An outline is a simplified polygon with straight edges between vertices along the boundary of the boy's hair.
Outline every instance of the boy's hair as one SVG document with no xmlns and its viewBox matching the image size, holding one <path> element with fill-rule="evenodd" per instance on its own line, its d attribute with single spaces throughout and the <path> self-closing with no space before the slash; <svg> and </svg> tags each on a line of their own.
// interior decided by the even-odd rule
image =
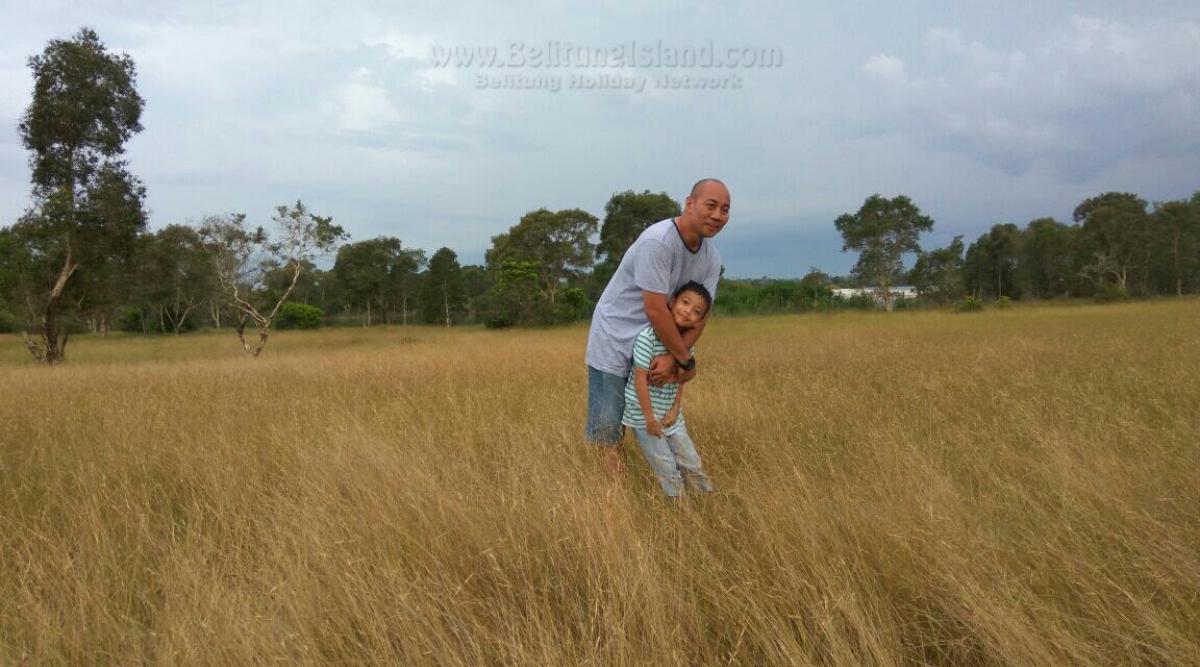
<svg viewBox="0 0 1200 667">
<path fill-rule="evenodd" d="M 711 294 L 704 285 L 696 281 L 689 281 L 676 290 L 672 297 L 672 300 L 676 299 L 682 294 L 686 292 L 694 292 L 704 301 L 706 314 L 711 308 L 713 300 Z"/>
</svg>

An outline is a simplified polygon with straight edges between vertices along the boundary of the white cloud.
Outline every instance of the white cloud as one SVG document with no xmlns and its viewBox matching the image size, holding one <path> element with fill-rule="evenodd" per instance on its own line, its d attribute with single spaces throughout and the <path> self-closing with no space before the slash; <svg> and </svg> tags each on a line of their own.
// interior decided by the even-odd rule
<svg viewBox="0 0 1200 667">
<path fill-rule="evenodd" d="M 872 77 L 892 85 L 901 85 L 908 81 L 903 60 L 897 57 L 883 53 L 874 54 L 862 65 L 861 70 Z"/>
<path fill-rule="evenodd" d="M 367 131 L 382 125 L 400 122 L 404 117 L 392 102 L 387 90 L 373 81 L 371 71 L 364 67 L 355 72 L 348 81 L 339 87 L 334 95 L 337 102 L 339 126 L 343 129 L 354 131 Z"/>
</svg>

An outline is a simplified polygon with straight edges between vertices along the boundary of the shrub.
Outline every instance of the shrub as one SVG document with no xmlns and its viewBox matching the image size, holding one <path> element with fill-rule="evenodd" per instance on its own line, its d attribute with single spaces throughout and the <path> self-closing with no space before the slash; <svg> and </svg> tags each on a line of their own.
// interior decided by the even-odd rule
<svg viewBox="0 0 1200 667">
<path fill-rule="evenodd" d="M 977 312 L 983 310 L 984 305 L 982 300 L 974 296 L 969 295 L 964 297 L 955 304 L 955 310 L 959 312 Z"/>
<path fill-rule="evenodd" d="M 19 327 L 16 318 L 6 311 L 0 309 L 0 333 L 14 333 L 18 331 Z"/>
<path fill-rule="evenodd" d="M 1001 309 L 1005 309 L 1011 307 L 1011 298 L 1005 295 L 1001 295 L 996 301 L 995 304 L 997 308 Z"/>
<path fill-rule="evenodd" d="M 323 312 L 319 308 L 306 304 L 294 302 L 288 302 L 282 306 L 275 321 L 275 325 L 279 330 L 296 329 L 317 329 L 323 325 Z"/>
<path fill-rule="evenodd" d="M 1115 285 L 1109 284 L 1105 284 L 1101 288 L 1094 296 L 1095 301 L 1101 303 L 1122 301 L 1128 299 L 1128 293 L 1125 289 Z"/>
</svg>

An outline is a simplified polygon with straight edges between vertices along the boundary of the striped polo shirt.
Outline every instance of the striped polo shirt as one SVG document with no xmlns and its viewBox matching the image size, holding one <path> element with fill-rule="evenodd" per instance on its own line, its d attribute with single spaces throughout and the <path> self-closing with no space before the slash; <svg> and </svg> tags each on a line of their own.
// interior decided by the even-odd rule
<svg viewBox="0 0 1200 667">
<path fill-rule="evenodd" d="M 640 429 L 646 429 L 646 422 L 637 393 L 635 381 L 636 369 L 648 370 L 653 359 L 658 356 L 668 353 L 666 347 L 659 339 L 651 326 L 647 326 L 638 333 L 634 343 L 631 371 L 625 389 L 625 404 L 622 422 L 625 426 Z M 648 391 L 652 409 L 660 422 L 673 405 L 679 386 L 676 382 L 659 386 L 649 385 Z M 663 432 L 664 436 L 675 434 L 684 427 L 682 406 L 675 422 L 669 426 L 664 426 Z"/>
</svg>

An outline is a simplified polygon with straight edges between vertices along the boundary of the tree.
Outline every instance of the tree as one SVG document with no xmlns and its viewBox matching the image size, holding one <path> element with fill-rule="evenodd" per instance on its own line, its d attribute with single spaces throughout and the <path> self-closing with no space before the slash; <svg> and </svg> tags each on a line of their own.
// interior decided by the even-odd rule
<svg viewBox="0 0 1200 667">
<path fill-rule="evenodd" d="M 1085 274 L 1100 286 L 1107 282 L 1123 293 L 1128 291 L 1131 271 L 1147 269 L 1151 252 L 1151 233 L 1146 201 L 1131 193 L 1108 192 L 1085 200 L 1074 210 L 1073 217 L 1080 226 L 1088 256 L 1096 258 L 1094 262 L 1084 267 Z M 1142 291 L 1147 288 L 1143 279 Z M 1148 278 L 1148 269 L 1143 275 Z"/>
<path fill-rule="evenodd" d="M 246 352 L 257 358 L 265 346 L 272 321 L 292 293 L 305 267 L 313 265 L 314 260 L 330 252 L 346 235 L 342 227 L 332 224 L 332 218 L 311 214 L 301 201 L 297 201 L 294 207 L 278 206 L 273 219 L 278 229 L 278 239 L 273 241 L 261 227 L 251 230 L 245 225 L 245 215 L 239 214 L 209 218 L 201 225 L 200 234 L 207 245 L 221 290 L 233 309 L 239 313 L 238 338 Z M 290 281 L 281 294 L 264 301 L 255 298 L 264 290 L 266 272 L 280 267 L 290 273 Z M 254 321 L 260 339 L 253 348 L 243 335 L 248 321 Z"/>
<path fill-rule="evenodd" d="M 1178 297 L 1184 295 L 1184 286 L 1197 275 L 1200 264 L 1200 192 L 1197 192 L 1190 201 L 1186 200 L 1164 202 L 1156 204 L 1153 216 L 1154 225 L 1169 278 L 1171 288 Z"/>
<path fill-rule="evenodd" d="M 833 307 L 834 297 L 830 276 L 816 267 L 810 267 L 808 272 L 800 280 L 798 284 L 798 294 L 799 306 L 801 310 L 810 310 L 827 309 Z"/>
<path fill-rule="evenodd" d="M 397 305 L 400 312 L 402 325 L 406 327 L 410 310 L 409 303 L 418 297 L 421 283 L 420 272 L 427 262 L 425 251 L 421 249 L 401 248 L 393 257 L 387 273 L 386 291 L 387 299 L 384 303 L 385 321 L 392 322 L 388 313 L 394 313 Z"/>
<path fill-rule="evenodd" d="M 882 293 L 886 311 L 893 311 L 893 299 L 890 289 L 893 277 L 904 270 L 903 254 L 919 252 L 918 237 L 921 231 L 931 231 L 934 223 L 932 219 L 921 214 L 919 208 L 904 194 L 890 199 L 874 194 L 867 198 L 857 213 L 840 215 L 834 223 L 844 240 L 843 251 L 856 250 L 861 254 L 854 268 L 854 274 L 873 280 Z"/>
<path fill-rule="evenodd" d="M 591 235 L 595 233 L 599 220 L 581 209 L 569 209 L 552 212 L 543 208 L 528 213 L 507 232 L 492 238 L 493 247 L 485 253 L 489 270 L 498 271 L 508 262 L 535 262 L 538 289 L 548 303 L 554 304 L 560 288 L 571 281 L 577 279 L 591 268 L 593 261 L 593 247 L 590 242 Z"/>
<path fill-rule="evenodd" d="M 427 322 L 444 321 L 446 327 L 451 326 L 453 320 L 460 317 L 465 308 L 466 296 L 463 274 L 455 253 L 449 248 L 443 247 L 434 253 L 423 276 L 423 281 L 420 308 L 422 319 Z"/>
<path fill-rule="evenodd" d="M 961 236 L 955 236 L 947 247 L 919 253 L 911 273 L 911 281 L 920 296 L 935 303 L 946 304 L 961 298 L 964 292 L 963 277 L 963 259 L 964 245 Z"/>
<path fill-rule="evenodd" d="M 372 322 L 372 304 L 383 310 L 391 280 L 391 273 L 401 250 L 401 241 L 387 236 L 344 245 L 338 249 L 337 256 L 333 269 L 343 303 L 351 307 L 362 309 L 364 315 L 363 326 L 370 326 Z"/>
<path fill-rule="evenodd" d="M 1019 279 L 1035 298 L 1045 298 L 1068 295 L 1072 291 L 1079 269 L 1074 246 L 1078 230 L 1074 227 L 1059 222 L 1051 218 L 1039 218 L 1029 222 L 1022 232 L 1020 244 Z"/>
<path fill-rule="evenodd" d="M 977 294 L 989 293 L 996 298 L 1004 296 L 1014 297 L 1019 295 L 1016 284 L 1016 276 L 1021 250 L 1021 233 L 1016 225 L 1009 223 L 995 225 L 968 248 L 964 262 L 966 286 Z"/>
<path fill-rule="evenodd" d="M 640 194 L 628 189 L 627 191 L 613 194 L 605 207 L 605 216 L 600 231 L 600 239 L 595 251 L 597 262 L 593 275 L 594 291 L 598 294 L 613 274 L 628 248 L 649 225 L 662 220 L 679 216 L 682 211 L 680 204 L 664 192 L 654 193 L 645 190 Z"/>
<path fill-rule="evenodd" d="M 466 300 L 465 307 L 466 311 L 465 316 L 468 321 L 478 321 L 480 314 L 479 309 L 481 302 L 485 300 L 484 296 L 492 286 L 492 278 L 486 267 L 478 265 L 467 265 L 462 268 L 463 283 Z"/>
<path fill-rule="evenodd" d="M 68 335 L 58 324 L 68 283 L 79 269 L 99 268 L 113 257 L 128 252 L 138 232 L 145 227 L 144 188 L 126 169 L 121 157 L 127 140 L 142 129 L 140 118 L 144 103 L 135 88 L 136 72 L 132 59 L 127 54 L 110 54 L 93 30 L 84 27 L 70 40 L 52 40 L 41 55 L 28 59 L 34 81 L 33 98 L 19 125 L 23 146 L 30 152 L 34 205 L 16 226 L 15 237 L 29 260 L 25 267 L 39 269 L 38 275 L 25 275 L 24 286 L 28 324 L 40 334 L 37 342 L 26 332 L 26 346 L 37 360 L 52 364 L 63 361 Z"/>
<path fill-rule="evenodd" d="M 157 315 L 160 330 L 178 335 L 184 330 L 191 314 L 212 296 L 217 287 L 212 260 L 200 235 L 194 228 L 183 225 L 169 225 L 151 235 L 145 237 L 139 263 L 139 274 L 143 300 Z"/>
</svg>

